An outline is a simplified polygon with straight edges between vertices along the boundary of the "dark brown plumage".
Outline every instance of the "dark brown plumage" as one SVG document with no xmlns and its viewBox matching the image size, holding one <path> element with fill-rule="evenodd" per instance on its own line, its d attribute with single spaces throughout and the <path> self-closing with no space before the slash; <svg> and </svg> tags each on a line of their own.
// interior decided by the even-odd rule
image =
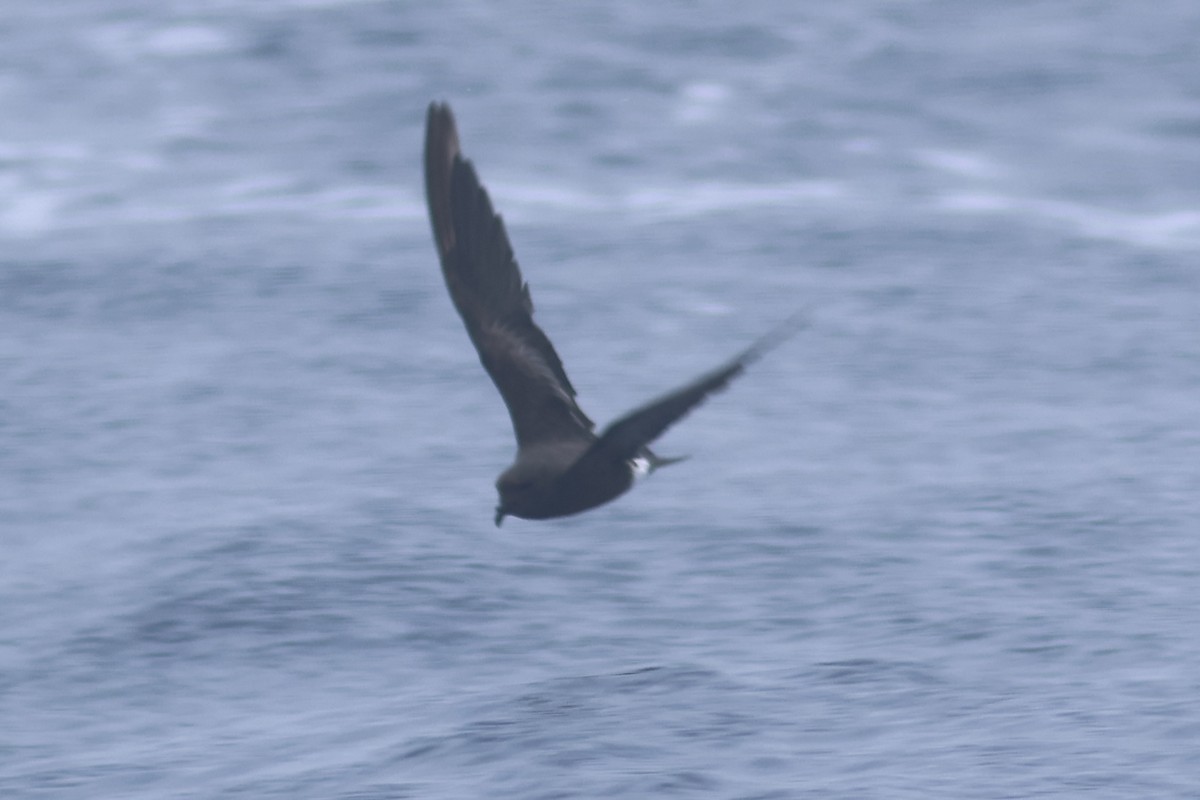
<svg viewBox="0 0 1200 800">
<path fill-rule="evenodd" d="M 495 519 L 498 526 L 506 514 L 534 520 L 576 514 L 615 499 L 632 486 L 636 459 L 649 471 L 681 459 L 659 458 L 647 446 L 712 393 L 724 388 L 751 363 L 798 326 L 795 317 L 724 365 L 616 420 L 597 437 L 593 423 L 575 402 L 576 393 L 551 342 L 533 320 L 533 305 L 504 228 L 470 161 L 462 157 L 454 118 L 447 104 L 432 103 L 428 110 L 425 149 L 426 193 L 433 233 L 449 293 L 485 368 L 508 407 L 518 445 L 516 460 L 495 482 L 500 496 Z"/>
</svg>

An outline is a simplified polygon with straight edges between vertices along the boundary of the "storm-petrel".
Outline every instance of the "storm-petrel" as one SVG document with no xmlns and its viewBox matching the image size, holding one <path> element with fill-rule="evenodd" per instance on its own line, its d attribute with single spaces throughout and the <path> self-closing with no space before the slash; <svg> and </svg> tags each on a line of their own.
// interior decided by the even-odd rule
<svg viewBox="0 0 1200 800">
<path fill-rule="evenodd" d="M 426 192 L 433 233 L 447 287 L 483 365 L 497 387 L 509 411 L 518 445 L 515 461 L 495 482 L 500 497 L 494 520 L 498 527 L 506 514 L 533 520 L 573 515 L 611 501 L 629 489 L 636 475 L 683 459 L 657 457 L 647 446 L 710 394 L 723 388 L 749 365 L 798 326 L 796 316 L 717 369 L 621 417 L 597 435 L 593 423 L 575 402 L 575 391 L 550 340 L 532 318 L 533 306 L 500 216 L 496 214 L 471 162 L 462 156 L 454 118 L 448 105 L 434 102 L 428 109 L 425 149 Z"/>
</svg>

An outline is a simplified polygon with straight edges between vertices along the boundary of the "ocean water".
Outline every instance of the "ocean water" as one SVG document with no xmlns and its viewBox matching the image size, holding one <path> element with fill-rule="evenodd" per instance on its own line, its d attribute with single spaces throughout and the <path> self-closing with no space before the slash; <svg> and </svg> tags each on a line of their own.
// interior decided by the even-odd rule
<svg viewBox="0 0 1200 800">
<path fill-rule="evenodd" d="M 918 798 L 1196 798 L 1200 790 L 1200 119 L 1200 7 L 1190 2 L 897 3 L 476 3 L 9 0 L 0 21 L 0 792 L 4 798 Z M 602 422 L 714 365 L 798 309 L 812 324 L 661 439 L 660 452 L 692 459 L 653 475 L 618 502 L 573 519 L 492 527 L 493 482 L 514 451 L 508 420 L 445 295 L 425 217 L 419 161 L 425 108 L 433 98 L 453 103 L 464 143 L 505 218 L 539 311 L 589 414 Z"/>
</svg>

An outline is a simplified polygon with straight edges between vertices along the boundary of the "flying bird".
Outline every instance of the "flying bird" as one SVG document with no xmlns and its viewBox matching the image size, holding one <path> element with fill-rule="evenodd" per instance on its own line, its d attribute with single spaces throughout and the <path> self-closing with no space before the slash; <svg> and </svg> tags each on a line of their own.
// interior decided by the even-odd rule
<svg viewBox="0 0 1200 800">
<path fill-rule="evenodd" d="M 576 392 L 550 340 L 533 319 L 533 305 L 500 216 L 495 211 L 471 161 L 462 156 L 455 121 L 448 105 L 434 102 L 428 108 L 424 160 L 427 201 L 434 238 L 447 288 L 481 361 L 507 406 L 517 441 L 516 459 L 495 481 L 499 497 L 494 520 L 498 527 L 506 515 L 535 520 L 567 516 L 588 510 L 617 498 L 631 487 L 636 476 L 683 459 L 658 457 L 648 446 L 667 429 L 797 328 L 799 317 L 793 317 L 723 365 L 621 417 L 597 434 L 594 424 L 576 403 Z"/>
</svg>

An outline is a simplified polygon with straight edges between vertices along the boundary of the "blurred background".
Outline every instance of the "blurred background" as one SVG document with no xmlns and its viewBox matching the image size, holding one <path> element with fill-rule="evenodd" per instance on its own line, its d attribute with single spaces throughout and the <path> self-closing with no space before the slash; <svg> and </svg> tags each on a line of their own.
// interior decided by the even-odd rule
<svg viewBox="0 0 1200 800">
<path fill-rule="evenodd" d="M 4 797 L 564 798 L 569 797 L 842 798 L 1193 797 L 1200 780 L 1200 643 L 1196 635 L 1200 500 L 1200 133 L 1199 6 L 1190 2 L 788 2 L 418 3 L 359 0 L 7 0 L 0 24 L 0 777 Z M 591 417 L 603 422 L 727 358 L 799 308 L 812 325 L 663 437 L 659 453 L 691 456 L 613 504 L 573 519 L 492 527 L 493 481 L 515 450 L 507 417 L 445 294 L 425 216 L 420 160 L 425 109 L 434 98 L 453 104 L 463 143 L 504 217 L 539 313 Z"/>
</svg>

